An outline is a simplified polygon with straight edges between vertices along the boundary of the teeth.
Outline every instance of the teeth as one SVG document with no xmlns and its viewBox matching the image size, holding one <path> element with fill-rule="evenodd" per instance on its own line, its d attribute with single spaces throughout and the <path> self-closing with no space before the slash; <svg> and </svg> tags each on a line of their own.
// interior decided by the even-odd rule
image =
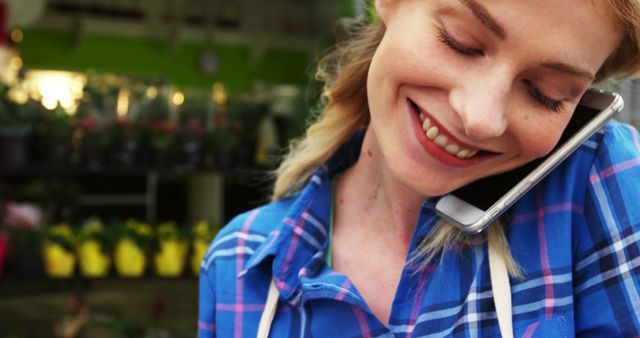
<svg viewBox="0 0 640 338">
<path fill-rule="evenodd" d="M 434 143 L 439 146 L 441 147 L 445 147 L 447 144 L 448 139 L 446 136 L 442 135 L 438 135 L 434 140 Z"/>
<path fill-rule="evenodd" d="M 460 150 L 459 146 L 455 144 L 449 144 L 445 146 L 445 150 L 450 153 L 454 155 L 458 155 L 457 154 Z"/>
<path fill-rule="evenodd" d="M 463 149 L 457 153 L 456 156 L 459 158 L 467 158 L 469 156 L 470 152 L 468 149 Z"/>
<path fill-rule="evenodd" d="M 425 132 L 428 131 L 431 127 L 431 123 L 429 119 L 428 118 L 424 118 L 423 124 L 422 127 L 423 125 L 423 129 Z"/>
<path fill-rule="evenodd" d="M 429 140 L 434 140 L 438 135 L 439 131 L 438 127 L 432 126 L 434 127 L 429 128 L 426 133 L 427 138 L 431 139 Z"/>
<path fill-rule="evenodd" d="M 423 122 L 422 126 L 428 139 L 432 140 L 438 146 L 445 149 L 449 153 L 457 157 L 462 159 L 469 158 L 473 157 L 479 151 L 471 151 L 467 149 L 461 149 L 459 145 L 453 144 L 448 144 L 448 138 L 444 135 L 439 135 L 439 127 L 433 126 L 429 118 L 426 118 L 423 113 L 420 113 L 420 118 Z"/>
</svg>

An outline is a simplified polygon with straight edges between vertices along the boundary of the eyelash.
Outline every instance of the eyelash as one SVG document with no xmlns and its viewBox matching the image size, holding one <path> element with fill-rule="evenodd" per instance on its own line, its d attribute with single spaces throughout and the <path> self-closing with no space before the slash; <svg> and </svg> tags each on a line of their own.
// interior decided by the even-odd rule
<svg viewBox="0 0 640 338">
<path fill-rule="evenodd" d="M 479 49 L 469 48 L 456 41 L 454 38 L 449 35 L 443 27 L 439 27 L 438 40 L 446 46 L 456 52 L 464 56 L 471 57 L 484 56 L 484 52 Z M 535 101 L 551 111 L 557 112 L 561 112 L 563 107 L 561 100 L 555 100 L 547 96 L 530 81 L 526 80 L 524 82 L 527 87 L 529 94 Z"/>
</svg>

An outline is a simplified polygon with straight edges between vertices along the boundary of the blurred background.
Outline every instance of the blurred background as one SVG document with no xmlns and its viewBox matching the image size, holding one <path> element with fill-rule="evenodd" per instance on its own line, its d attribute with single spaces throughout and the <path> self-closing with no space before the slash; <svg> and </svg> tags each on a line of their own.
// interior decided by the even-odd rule
<svg viewBox="0 0 640 338">
<path fill-rule="evenodd" d="M 53 337 L 192 337 L 196 335 L 198 271 L 200 261 L 212 237 L 233 215 L 268 201 L 269 178 L 265 173 L 274 168 L 288 141 L 301 134 L 316 104 L 319 88 L 313 80 L 314 60 L 335 41 L 337 19 L 364 14 L 362 0 L 0 0 L 0 338 Z M 633 82 L 611 87 L 624 95 L 627 107 L 619 119 L 638 126 L 640 118 L 630 113 L 640 105 Z"/>
<path fill-rule="evenodd" d="M 199 262 L 213 236 L 233 215 L 268 201 L 268 175 L 290 139 L 301 134 L 317 100 L 318 85 L 313 82 L 314 60 L 335 41 L 335 21 L 362 12 L 362 2 L 347 0 L 0 0 L 0 338 L 53 337 L 194 337 L 196 333 Z"/>
</svg>

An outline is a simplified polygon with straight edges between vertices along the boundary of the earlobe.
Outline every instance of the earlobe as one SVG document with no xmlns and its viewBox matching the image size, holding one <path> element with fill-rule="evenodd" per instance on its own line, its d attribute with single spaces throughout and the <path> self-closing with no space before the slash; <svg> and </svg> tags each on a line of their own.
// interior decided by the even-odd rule
<svg viewBox="0 0 640 338">
<path fill-rule="evenodd" d="M 392 5 L 394 1 L 395 0 L 375 0 L 375 10 L 377 15 L 384 24 L 386 25 L 388 22 L 389 17 Z"/>
</svg>

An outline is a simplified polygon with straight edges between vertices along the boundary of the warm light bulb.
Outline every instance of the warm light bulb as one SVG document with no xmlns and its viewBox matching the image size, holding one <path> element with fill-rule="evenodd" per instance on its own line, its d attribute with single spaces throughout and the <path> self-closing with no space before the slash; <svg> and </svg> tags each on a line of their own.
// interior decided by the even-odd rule
<svg viewBox="0 0 640 338">
<path fill-rule="evenodd" d="M 179 106 L 183 104 L 184 102 L 184 94 L 180 91 L 176 91 L 178 92 L 175 92 L 172 98 L 172 101 L 174 105 Z"/>
<path fill-rule="evenodd" d="M 48 96 L 43 96 L 41 102 L 41 103 L 45 108 L 49 110 L 53 110 L 57 107 L 58 101 L 58 100 L 52 97 Z"/>
<path fill-rule="evenodd" d="M 8 91 L 7 96 L 14 102 L 18 104 L 24 104 L 28 101 L 29 97 L 28 93 L 22 88 L 20 87 L 13 87 Z"/>
<path fill-rule="evenodd" d="M 212 92 L 213 100 L 216 104 L 221 105 L 225 104 L 227 101 L 227 95 L 226 91 L 224 87 L 221 83 L 217 82 L 213 84 Z"/>
<path fill-rule="evenodd" d="M 15 56 L 11 58 L 10 63 L 10 68 L 17 71 L 18 70 L 23 67 L 23 62 L 21 58 L 19 56 Z"/>
<path fill-rule="evenodd" d="M 156 87 L 152 86 L 151 86 L 147 88 L 146 93 L 146 97 L 151 100 L 155 99 L 156 98 L 158 94 L 158 90 Z"/>
<path fill-rule="evenodd" d="M 129 107 L 129 103 L 130 93 L 128 89 L 127 89 L 122 88 L 119 93 L 117 101 L 117 105 L 116 109 L 118 117 L 123 118 L 121 117 L 126 117 Z"/>
<path fill-rule="evenodd" d="M 25 89 L 31 92 L 31 96 L 35 98 L 39 96 L 41 102 L 44 107 L 51 110 L 56 108 L 59 105 L 64 108 L 67 113 L 71 115 L 75 112 L 78 105 L 78 99 L 82 97 L 82 88 L 87 79 L 83 75 L 66 72 L 48 71 L 32 71 L 27 74 L 25 81 Z M 35 92 L 40 93 L 37 96 Z"/>
<path fill-rule="evenodd" d="M 18 43 L 22 42 L 24 35 L 23 37 L 23 32 L 19 29 L 13 29 L 11 32 L 11 39 L 14 43 Z"/>
</svg>

